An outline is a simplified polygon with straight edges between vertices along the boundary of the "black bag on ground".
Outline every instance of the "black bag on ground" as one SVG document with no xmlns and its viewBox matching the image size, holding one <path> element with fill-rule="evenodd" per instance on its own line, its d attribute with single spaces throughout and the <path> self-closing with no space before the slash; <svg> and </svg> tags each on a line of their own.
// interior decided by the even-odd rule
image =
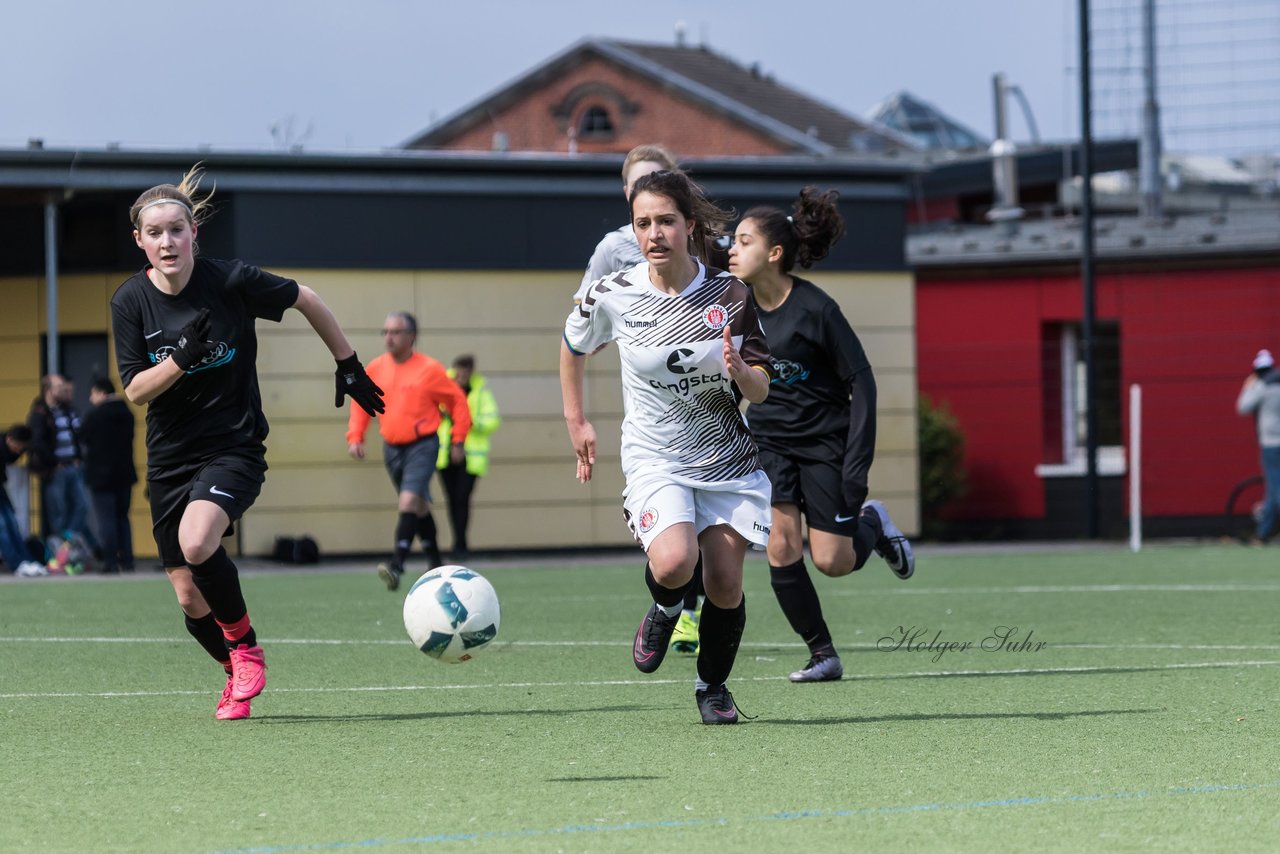
<svg viewBox="0 0 1280 854">
<path fill-rule="evenodd" d="M 319 562 L 319 551 L 317 542 L 309 535 L 304 535 L 300 537 L 276 537 L 274 545 L 272 559 L 280 562 L 294 564 L 314 564 Z"/>
</svg>

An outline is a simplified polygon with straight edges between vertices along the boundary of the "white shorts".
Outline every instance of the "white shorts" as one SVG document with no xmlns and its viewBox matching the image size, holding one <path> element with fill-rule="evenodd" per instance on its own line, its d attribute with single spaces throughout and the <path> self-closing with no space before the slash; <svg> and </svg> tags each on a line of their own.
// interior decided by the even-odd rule
<svg viewBox="0 0 1280 854">
<path fill-rule="evenodd" d="M 771 487 L 767 475 L 760 469 L 744 478 L 727 484 L 717 484 L 694 487 L 661 475 L 640 478 L 636 483 L 629 483 L 624 493 L 624 517 L 635 538 L 646 551 L 659 533 L 677 523 L 688 522 L 694 525 L 695 535 L 712 526 L 724 524 L 730 526 L 756 549 L 762 550 L 766 547 L 771 525 Z"/>
</svg>

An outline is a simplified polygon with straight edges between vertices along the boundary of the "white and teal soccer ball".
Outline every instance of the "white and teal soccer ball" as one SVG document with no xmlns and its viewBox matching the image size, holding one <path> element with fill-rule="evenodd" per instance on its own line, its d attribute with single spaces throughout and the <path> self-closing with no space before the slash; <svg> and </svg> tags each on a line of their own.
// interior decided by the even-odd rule
<svg viewBox="0 0 1280 854">
<path fill-rule="evenodd" d="M 493 641 L 499 629 L 500 613 L 498 597 L 490 582 L 470 568 L 454 565 L 436 567 L 420 577 L 409 590 L 403 606 L 403 615 L 405 627 L 412 641 L 422 652 L 439 661 L 454 663 L 467 661 Z"/>
</svg>

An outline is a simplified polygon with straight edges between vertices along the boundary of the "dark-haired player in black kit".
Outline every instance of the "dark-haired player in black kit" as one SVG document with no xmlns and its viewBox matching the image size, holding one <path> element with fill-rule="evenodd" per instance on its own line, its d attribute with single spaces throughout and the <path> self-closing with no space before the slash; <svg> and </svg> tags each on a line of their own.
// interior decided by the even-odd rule
<svg viewBox="0 0 1280 854">
<path fill-rule="evenodd" d="M 749 284 L 769 346 L 774 375 L 766 401 L 749 405 L 746 416 L 772 486 L 772 528 L 767 547 L 772 588 L 789 622 L 810 648 L 809 663 L 789 676 L 794 683 L 838 680 L 844 673 L 804 561 L 801 515 L 806 519 L 812 561 L 825 575 L 842 576 L 861 568 L 874 549 L 900 579 L 910 578 L 914 570 L 913 550 L 879 501 L 866 501 L 876 430 L 876 385 L 861 343 L 833 299 L 809 281 L 789 275 L 796 263 L 806 269 L 823 258 L 844 230 L 834 191 L 824 193 L 806 186 L 789 214 L 771 206 L 749 209 L 735 231 L 728 269 Z"/>
<path fill-rule="evenodd" d="M 228 675 L 215 715 L 220 720 L 249 718 L 250 702 L 265 686 L 265 663 L 241 591 L 237 570 L 220 543 L 225 531 L 254 503 L 264 480 L 266 425 L 256 373 L 257 342 L 254 328 L 257 317 L 279 321 L 288 307 L 300 311 L 337 359 L 335 406 L 348 394 L 369 411 L 382 411 L 381 391 L 368 378 L 334 315 L 310 288 L 245 264 L 195 257 L 198 225 L 207 217 L 209 196 L 194 198 L 202 172 L 198 167 L 185 175 L 179 185 L 163 184 L 144 191 L 130 209 L 134 240 L 145 253 L 149 265 L 120 285 L 110 302 L 118 366 L 126 397 L 136 404 L 147 403 L 147 477 L 154 533 L 162 562 L 183 611 L 187 629 Z"/>
</svg>

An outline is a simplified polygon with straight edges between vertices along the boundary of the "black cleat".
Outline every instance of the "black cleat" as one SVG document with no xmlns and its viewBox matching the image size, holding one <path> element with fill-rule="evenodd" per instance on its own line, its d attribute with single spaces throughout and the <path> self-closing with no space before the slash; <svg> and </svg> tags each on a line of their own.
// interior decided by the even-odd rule
<svg viewBox="0 0 1280 854">
<path fill-rule="evenodd" d="M 393 591 L 397 590 L 400 584 L 400 579 L 403 571 L 401 567 L 393 562 L 389 563 L 380 563 L 377 568 L 378 575 L 383 581 L 389 591 Z"/>
<path fill-rule="evenodd" d="M 703 724 L 736 724 L 740 719 L 732 695 L 724 684 L 716 687 L 696 691 L 695 695 Z"/>
<path fill-rule="evenodd" d="M 658 669 L 664 658 L 679 617 L 668 617 L 655 602 L 646 614 L 636 633 L 633 648 L 633 661 L 638 670 L 645 673 L 653 673 Z"/>
</svg>

